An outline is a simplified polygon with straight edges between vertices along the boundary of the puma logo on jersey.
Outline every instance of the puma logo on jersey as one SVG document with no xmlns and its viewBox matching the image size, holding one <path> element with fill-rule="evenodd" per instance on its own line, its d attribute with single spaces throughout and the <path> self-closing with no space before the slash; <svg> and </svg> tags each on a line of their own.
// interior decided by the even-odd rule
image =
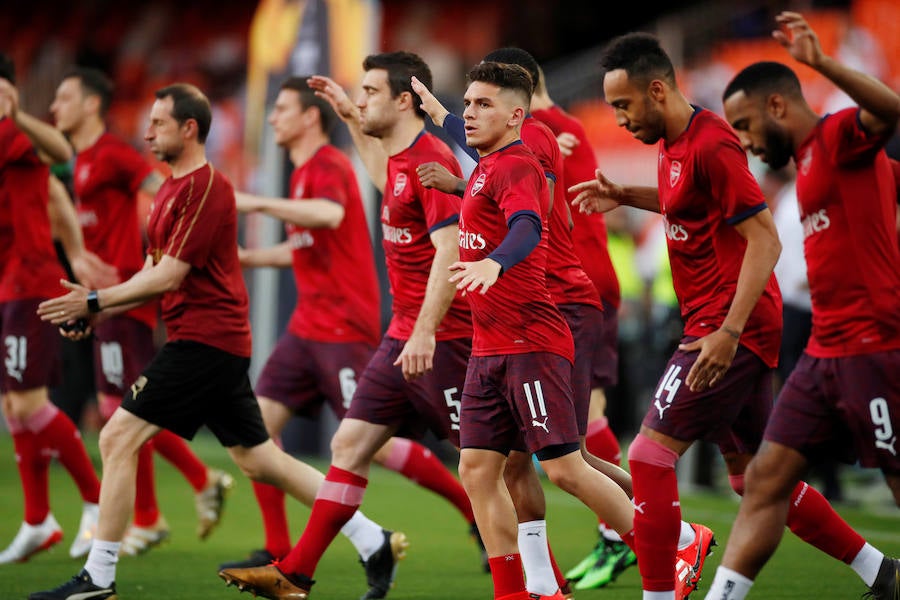
<svg viewBox="0 0 900 600">
<path fill-rule="evenodd" d="M 876 448 L 886 450 L 896 457 L 897 455 L 895 448 L 895 445 L 897 438 L 895 435 L 891 440 L 887 442 L 880 440 L 876 440 L 875 443 Z"/>
</svg>

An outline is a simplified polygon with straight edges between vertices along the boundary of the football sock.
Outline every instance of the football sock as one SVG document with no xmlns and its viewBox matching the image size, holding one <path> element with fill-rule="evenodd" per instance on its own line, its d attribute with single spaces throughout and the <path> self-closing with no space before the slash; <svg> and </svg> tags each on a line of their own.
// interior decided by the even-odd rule
<svg viewBox="0 0 900 600">
<path fill-rule="evenodd" d="M 155 524 L 160 516 L 155 487 L 155 470 L 153 460 L 153 440 L 151 439 L 140 448 L 138 455 L 134 510 L 134 524 L 139 527 L 149 528 Z"/>
<path fill-rule="evenodd" d="M 99 503 L 100 481 L 86 450 L 79 431 L 67 415 L 49 402 L 26 420 L 26 426 L 35 434 L 42 448 L 52 452 L 69 473 L 76 484 L 84 502 Z"/>
<path fill-rule="evenodd" d="M 567 581 L 562 570 L 560 568 L 556 560 L 548 539 L 548 551 L 551 567 L 553 570 L 555 579 L 558 587 L 563 587 Z"/>
<path fill-rule="evenodd" d="M 808 543 L 829 555 L 850 565 L 865 544 L 865 540 L 842 519 L 824 497 L 816 489 L 801 481 L 796 486 L 791 496 L 787 519 L 787 525 L 793 533 Z"/>
<path fill-rule="evenodd" d="M 753 584 L 752 580 L 732 570 L 722 566 L 719 566 L 716 571 L 715 576 L 707 596 L 719 600 L 744 600 Z"/>
<path fill-rule="evenodd" d="M 645 592 L 672 592 L 675 584 L 673 568 L 681 526 L 681 515 L 675 468 L 677 453 L 639 433 L 629 451 L 629 463 L 633 479 L 635 512 L 634 519 L 635 550 Z"/>
<path fill-rule="evenodd" d="M 110 585 L 115 581 L 116 567 L 118 560 L 118 554 L 121 544 L 120 542 L 114 542 L 95 539 L 92 544 L 84 568 L 91 577 L 94 584 L 101 587 L 106 587 Z"/>
<path fill-rule="evenodd" d="M 525 598 L 525 582 L 523 572 L 522 560 L 520 554 L 512 554 L 501 556 L 488 558 L 493 582 L 494 592 L 494 598 L 497 600 L 506 596 L 515 597 L 516 594 L 522 594 Z"/>
<path fill-rule="evenodd" d="M 535 520 L 518 524 L 518 545 L 521 561 L 524 569 L 527 592 L 550 596 L 556 592 L 558 585 L 551 565 L 546 535 L 546 520 Z"/>
<path fill-rule="evenodd" d="M 368 560 L 384 543 L 385 538 L 382 527 L 357 510 L 350 519 L 341 529 L 341 533 L 349 539 L 356 549 L 362 560 Z"/>
<path fill-rule="evenodd" d="M 361 504 L 367 484 L 367 479 L 331 465 L 316 497 L 307 525 L 299 541 L 279 564 L 279 568 L 283 573 L 302 574 L 312 578 L 318 562 L 331 542 Z"/>
<path fill-rule="evenodd" d="M 45 520 L 50 511 L 49 500 L 49 455 L 43 455 L 35 435 L 23 427 L 19 421 L 7 418 L 7 423 L 14 442 L 15 455 L 24 497 L 24 521 L 31 525 L 38 525 Z"/>
<path fill-rule="evenodd" d="M 461 483 L 433 453 L 423 445 L 404 438 L 394 438 L 390 440 L 391 445 L 389 455 L 384 464 L 385 467 L 400 473 L 417 484 L 440 495 L 449 501 L 460 511 L 467 522 L 471 523 L 475 521 L 470 502 Z"/>
<path fill-rule="evenodd" d="M 618 440 L 609 425 L 607 417 L 602 417 L 589 422 L 585 437 L 585 445 L 588 451 L 595 456 L 611 463 L 618 465 L 621 461 L 621 448 Z"/>
<path fill-rule="evenodd" d="M 684 550 L 694 542 L 696 537 L 696 533 L 689 523 L 681 520 L 681 527 L 677 546 L 677 550 L 680 551 Z"/>
<path fill-rule="evenodd" d="M 291 550 L 291 542 L 285 504 L 285 493 L 280 489 L 272 485 L 253 481 L 252 485 L 263 520 L 265 535 L 265 549 L 277 558 L 283 557 Z"/>
<path fill-rule="evenodd" d="M 884 554 L 866 542 L 857 555 L 850 564 L 851 568 L 856 572 L 867 586 L 871 587 L 874 583 L 879 571 L 882 562 L 884 558 Z"/>
<path fill-rule="evenodd" d="M 199 493 L 205 488 L 208 482 L 208 468 L 196 455 L 186 441 L 173 432 L 166 430 L 162 430 L 153 437 L 154 447 L 158 453 L 179 470 L 189 482 L 195 492 Z"/>
</svg>

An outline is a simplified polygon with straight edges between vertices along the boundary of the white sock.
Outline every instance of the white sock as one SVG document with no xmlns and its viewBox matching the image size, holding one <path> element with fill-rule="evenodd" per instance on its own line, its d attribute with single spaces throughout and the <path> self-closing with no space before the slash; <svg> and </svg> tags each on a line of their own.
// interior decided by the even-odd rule
<svg viewBox="0 0 900 600">
<path fill-rule="evenodd" d="M 695 541 L 696 533 L 691 525 L 687 522 L 681 521 L 681 529 L 677 548 L 679 552 L 685 549 Z"/>
<path fill-rule="evenodd" d="M 706 596 L 707 599 L 724 600 L 743 600 L 747 595 L 750 589 L 753 584 L 752 580 L 726 567 L 719 566 L 716 571 L 714 579 Z"/>
<path fill-rule="evenodd" d="M 642 600 L 674 600 L 675 596 L 674 590 L 662 592 L 658 591 L 646 591 L 646 590 L 642 592 Z"/>
<path fill-rule="evenodd" d="M 879 571 L 882 562 L 884 558 L 884 554 L 866 542 L 862 548 L 850 564 L 850 566 L 861 578 L 866 585 L 871 587 L 875 580 Z"/>
<path fill-rule="evenodd" d="M 602 538 L 611 542 L 621 542 L 623 541 L 620 535 L 613 529 L 604 525 L 600 525 L 599 528 L 600 534 Z"/>
<path fill-rule="evenodd" d="M 546 535 L 546 520 L 537 520 L 518 524 L 518 545 L 525 574 L 526 586 L 529 593 L 549 596 L 555 594 L 558 589 L 558 585 L 551 565 Z"/>
<path fill-rule="evenodd" d="M 84 568 L 90 576 L 94 584 L 100 587 L 106 587 L 110 585 L 115 581 L 116 565 L 118 561 L 118 553 L 122 542 L 114 542 L 95 539 L 92 544 Z"/>
<path fill-rule="evenodd" d="M 362 559 L 366 560 L 380 548 L 384 542 L 384 535 L 382 527 L 374 522 L 357 510 L 346 524 L 341 528 L 341 532 L 347 537 L 354 546 Z"/>
</svg>

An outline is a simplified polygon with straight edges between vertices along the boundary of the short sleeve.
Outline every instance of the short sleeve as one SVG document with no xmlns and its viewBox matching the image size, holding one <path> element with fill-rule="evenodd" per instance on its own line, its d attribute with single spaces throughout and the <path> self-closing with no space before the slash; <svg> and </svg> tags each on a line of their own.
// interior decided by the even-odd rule
<svg viewBox="0 0 900 600">
<path fill-rule="evenodd" d="M 697 169 L 709 187 L 710 196 L 718 204 L 724 218 L 729 224 L 734 225 L 750 217 L 766 208 L 766 202 L 757 182 L 750 170 L 746 154 L 735 137 L 723 137 L 696 155 L 701 162 Z"/>
<path fill-rule="evenodd" d="M 869 162 L 885 146 L 893 130 L 884 135 L 876 136 L 870 134 L 863 129 L 859 119 L 860 108 L 851 107 L 826 116 L 822 123 L 821 134 L 822 146 L 829 156 L 830 162 L 835 165 L 847 165 L 859 162 Z"/>
</svg>

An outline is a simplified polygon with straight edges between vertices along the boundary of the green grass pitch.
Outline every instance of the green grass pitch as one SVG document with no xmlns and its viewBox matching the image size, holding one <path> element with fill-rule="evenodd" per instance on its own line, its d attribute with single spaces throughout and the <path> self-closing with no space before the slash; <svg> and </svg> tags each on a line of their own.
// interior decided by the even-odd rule
<svg viewBox="0 0 900 600">
<path fill-rule="evenodd" d="M 211 465 L 227 469 L 238 481 L 228 501 L 222 525 L 203 543 L 196 538 L 192 489 L 166 461 L 156 457 L 159 504 L 172 529 L 171 540 L 142 557 L 120 559 L 117 581 L 120 600 L 191 600 L 251 598 L 226 585 L 216 575 L 219 562 L 240 558 L 263 543 L 261 521 L 249 481 L 240 474 L 211 436 L 201 434 L 193 444 L 197 453 Z M 385 527 L 405 531 L 411 543 L 407 557 L 399 566 L 396 585 L 388 597 L 397 600 L 428 599 L 491 599 L 492 590 L 490 576 L 481 572 L 477 547 L 468 535 L 466 523 L 449 503 L 392 472 L 374 466 L 362 511 Z M 758 580 L 750 598 L 785 599 L 858 598 L 866 589 L 850 568 L 805 545 L 787 532 L 778 551 Z M 77 528 L 81 505 L 75 486 L 56 462 L 51 469 L 51 506 L 66 535 L 62 544 L 24 564 L 0 565 L 0 600 L 27 598 L 28 592 L 55 587 L 79 571 L 84 561 L 69 559 L 68 546 Z M 596 539 L 595 521 L 585 506 L 546 482 L 550 542 L 562 567 L 566 570 L 585 555 Z M 365 576 L 350 543 L 341 536 L 334 542 L 319 564 L 312 596 L 316 600 L 357 599 L 366 591 Z M 720 545 L 707 562 L 704 577 L 693 600 L 702 600 L 713 576 L 737 510 L 736 496 L 724 493 L 682 493 L 683 518 L 712 526 Z M 18 529 L 22 513 L 21 492 L 9 435 L 0 436 L 0 544 L 7 545 Z M 841 506 L 838 511 L 873 544 L 887 553 L 900 555 L 900 512 L 852 509 Z M 639 572 L 635 566 L 606 588 L 576 593 L 578 600 L 640 599 L 641 595 Z M 296 502 L 288 501 L 293 537 L 298 538 L 310 511 Z M 88 449 L 99 466 L 96 437 L 87 438 Z M 320 468 L 328 468 L 322 460 L 312 460 Z"/>
</svg>

